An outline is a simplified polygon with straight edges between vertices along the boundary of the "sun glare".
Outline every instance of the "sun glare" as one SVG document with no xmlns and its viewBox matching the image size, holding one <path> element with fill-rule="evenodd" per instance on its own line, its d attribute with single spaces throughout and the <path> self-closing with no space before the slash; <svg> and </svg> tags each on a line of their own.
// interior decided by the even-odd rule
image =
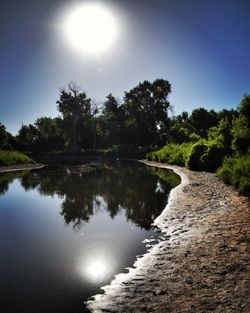
<svg viewBox="0 0 250 313">
<path fill-rule="evenodd" d="M 82 52 L 92 54 L 99 54 L 103 52 L 109 48 L 114 41 L 117 34 L 117 24 L 113 15 L 111 11 L 104 7 L 100 5 L 89 4 L 85 4 L 74 8 L 68 15 L 66 19 L 65 26 L 65 33 L 69 41 L 74 47 Z"/>
<path fill-rule="evenodd" d="M 107 264 L 104 264 L 106 263 L 102 261 L 104 260 L 95 260 L 87 266 L 86 271 L 89 276 L 93 279 L 95 280 L 96 279 L 102 278 L 102 276 L 104 276 L 107 270 Z"/>
</svg>

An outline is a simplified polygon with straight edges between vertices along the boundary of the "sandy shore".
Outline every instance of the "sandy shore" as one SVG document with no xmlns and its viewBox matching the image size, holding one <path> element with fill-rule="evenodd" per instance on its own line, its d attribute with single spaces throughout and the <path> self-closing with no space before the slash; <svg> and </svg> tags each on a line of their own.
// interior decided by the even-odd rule
<svg viewBox="0 0 250 313">
<path fill-rule="evenodd" d="M 0 166 L 0 173 L 13 171 L 28 170 L 35 169 L 39 169 L 44 167 L 44 165 L 40 164 L 19 164 L 21 165 L 5 166 Z"/>
<path fill-rule="evenodd" d="M 148 239 L 149 252 L 136 260 L 135 267 L 126 274 L 118 274 L 110 285 L 103 288 L 106 293 L 91 298 L 87 305 L 92 312 L 163 312 L 187 313 L 204 312 L 236 312 L 250 313 L 250 210 L 249 199 L 239 196 L 238 193 L 218 180 L 214 174 L 202 172 L 193 172 L 183 168 L 158 164 L 154 162 L 146 162 L 150 165 L 164 167 L 172 169 L 182 177 L 182 183 L 171 191 L 169 202 L 163 212 L 155 221 L 155 225 L 161 229 L 162 233 L 161 239 L 158 244 L 151 244 Z"/>
</svg>

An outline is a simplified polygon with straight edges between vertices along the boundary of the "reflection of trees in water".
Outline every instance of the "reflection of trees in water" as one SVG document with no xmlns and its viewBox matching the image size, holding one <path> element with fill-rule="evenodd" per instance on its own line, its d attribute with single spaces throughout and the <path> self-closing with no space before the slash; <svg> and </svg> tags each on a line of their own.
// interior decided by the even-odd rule
<svg viewBox="0 0 250 313">
<path fill-rule="evenodd" d="M 149 229 L 152 222 L 157 215 L 159 215 L 167 201 L 169 190 L 177 184 L 176 176 L 172 171 L 162 170 L 155 170 L 153 167 L 146 170 L 144 165 L 129 163 L 122 163 L 122 167 L 118 164 L 94 167 L 91 171 L 86 173 L 79 168 L 72 167 L 59 169 L 47 169 L 36 171 L 32 171 L 25 175 L 21 179 L 21 183 L 25 190 L 36 189 L 43 195 L 57 195 L 63 199 L 60 212 L 67 224 L 73 223 L 74 227 L 78 227 L 83 221 L 88 221 L 95 211 L 103 209 L 107 210 L 113 219 L 122 208 L 124 208 L 127 219 L 131 221 L 142 228 Z"/>
<path fill-rule="evenodd" d="M 24 177 L 26 174 L 27 176 L 27 171 L 9 171 L 11 172 L 1 173 L 0 174 L 0 195 L 2 195 L 8 191 L 9 185 L 14 179 Z"/>
</svg>

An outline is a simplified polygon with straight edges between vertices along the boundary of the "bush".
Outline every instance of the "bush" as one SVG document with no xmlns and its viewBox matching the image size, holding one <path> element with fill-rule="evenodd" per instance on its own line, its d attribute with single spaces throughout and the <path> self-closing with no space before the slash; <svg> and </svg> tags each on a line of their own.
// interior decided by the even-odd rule
<svg viewBox="0 0 250 313">
<path fill-rule="evenodd" d="M 207 145 L 207 149 L 200 159 L 202 169 L 206 171 L 213 172 L 221 165 L 225 157 L 226 156 L 231 154 L 231 149 L 221 146 L 215 145 L 217 144 Z"/>
<path fill-rule="evenodd" d="M 168 144 L 161 149 L 160 150 L 151 152 L 146 155 L 146 159 L 153 161 L 158 161 L 164 163 L 180 165 L 180 166 L 184 166 L 188 156 L 192 147 L 192 143 L 185 143 L 181 144 Z"/>
<path fill-rule="evenodd" d="M 203 143 L 198 143 L 193 145 L 190 153 L 187 159 L 186 164 L 187 167 L 193 170 L 203 170 L 203 164 L 201 158 L 205 153 L 207 149 L 207 145 Z"/>
<path fill-rule="evenodd" d="M 217 174 L 226 184 L 230 184 L 237 188 L 239 192 L 245 195 L 250 195 L 250 154 L 246 154 L 248 155 L 237 157 L 228 157 L 224 159 L 222 166 L 218 169 Z"/>
<path fill-rule="evenodd" d="M 26 155 L 22 153 L 15 151 L 0 151 L 0 166 L 7 166 L 19 164 L 24 164 L 35 163 L 33 160 Z"/>
</svg>

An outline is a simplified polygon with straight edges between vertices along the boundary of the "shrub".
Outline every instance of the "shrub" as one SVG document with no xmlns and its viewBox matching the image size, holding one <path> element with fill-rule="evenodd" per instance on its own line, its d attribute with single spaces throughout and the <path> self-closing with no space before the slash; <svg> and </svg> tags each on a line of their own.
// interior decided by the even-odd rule
<svg viewBox="0 0 250 313">
<path fill-rule="evenodd" d="M 238 157 L 228 157 L 224 159 L 222 166 L 218 169 L 217 174 L 226 184 L 230 184 L 237 188 L 239 192 L 246 195 L 250 195 L 250 156 L 248 153 L 247 155 Z"/>
<path fill-rule="evenodd" d="M 168 144 L 161 149 L 160 150 L 148 153 L 146 156 L 147 159 L 153 161 L 157 161 L 170 164 L 174 164 L 182 166 L 184 166 L 191 149 L 192 145 L 191 143 L 185 143 L 181 144 Z"/>
<path fill-rule="evenodd" d="M 198 143 L 193 145 L 190 153 L 187 159 L 186 164 L 187 167 L 193 170 L 203 170 L 203 164 L 201 158 L 206 151 L 207 149 L 207 145 L 203 143 Z"/>
<path fill-rule="evenodd" d="M 201 168 L 206 171 L 213 172 L 221 165 L 225 156 L 231 154 L 231 150 L 228 148 L 221 146 L 216 145 L 218 144 L 211 144 L 213 145 L 208 145 L 206 150 L 204 154 L 200 157 Z"/>
<path fill-rule="evenodd" d="M 0 151 L 0 166 L 7 166 L 19 164 L 23 164 L 34 163 L 34 161 L 26 155 L 20 152 L 14 151 Z"/>
</svg>

